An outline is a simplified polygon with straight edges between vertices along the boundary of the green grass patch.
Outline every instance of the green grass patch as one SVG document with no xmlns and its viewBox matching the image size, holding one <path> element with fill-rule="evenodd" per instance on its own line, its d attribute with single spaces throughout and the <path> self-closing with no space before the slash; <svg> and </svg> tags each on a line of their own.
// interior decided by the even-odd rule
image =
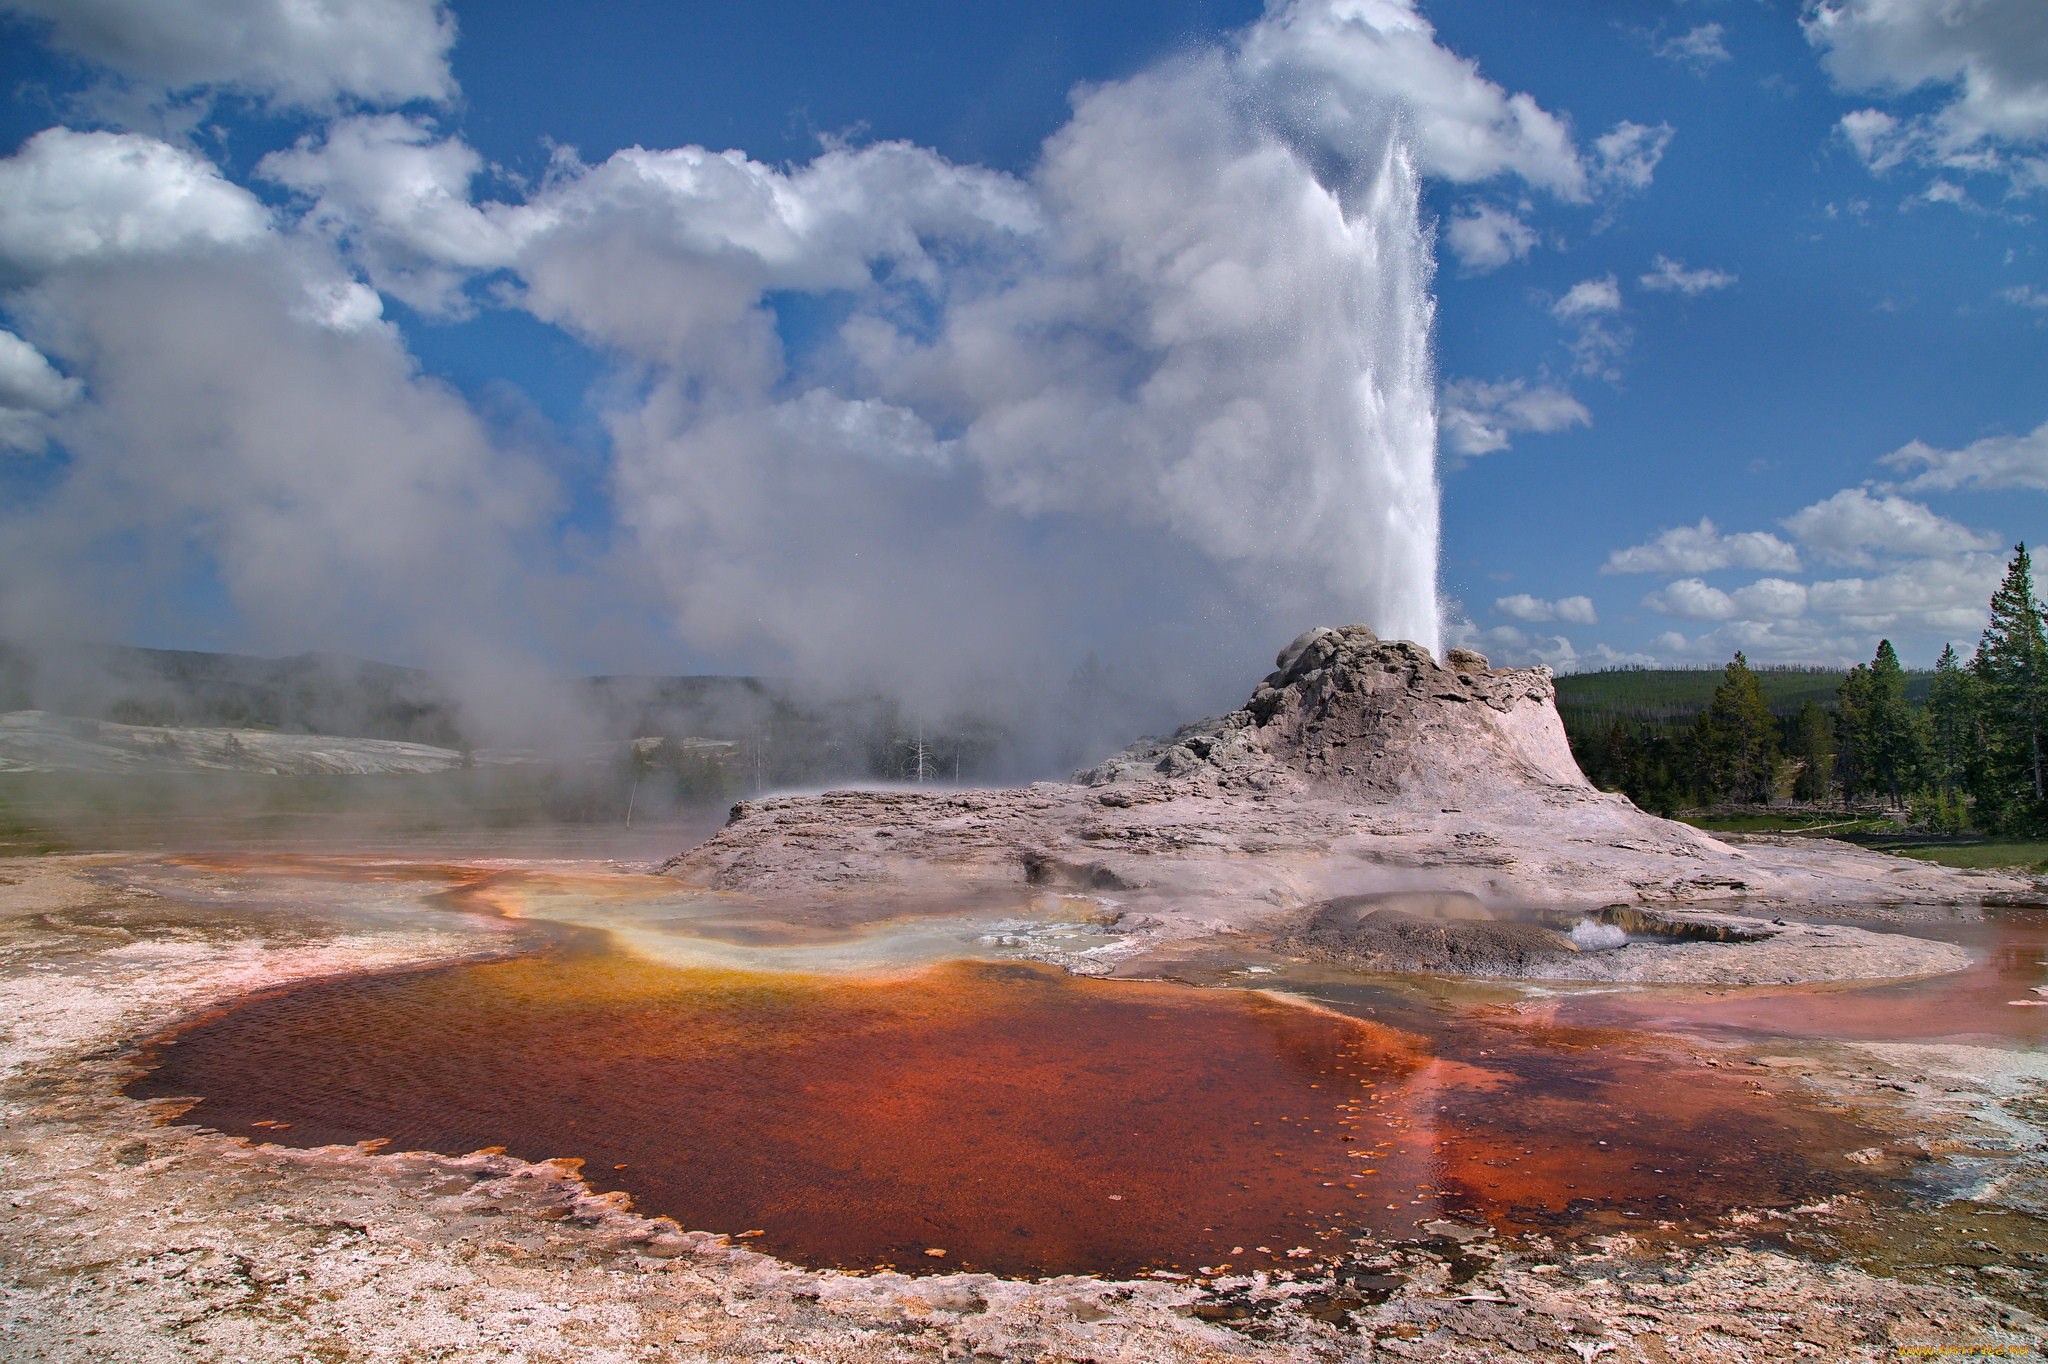
<svg viewBox="0 0 2048 1364">
<path fill-rule="evenodd" d="M 2048 840 L 1991 840 L 1979 843 L 1889 845 L 1875 842 L 1867 846 L 1896 855 L 1962 869 L 2015 869 L 2048 870 Z"/>
<path fill-rule="evenodd" d="M 1897 826 L 1889 819 L 1878 817 L 1846 821 L 1838 814 L 1819 814 L 1759 812 L 1727 815 L 1677 815 L 1678 820 L 1708 832 L 1725 833 L 1756 833 L 1824 831 L 1830 834 L 1854 834 L 1893 832 Z"/>
<path fill-rule="evenodd" d="M 71 850 L 73 845 L 54 830 L 0 811 L 0 858 L 47 855 Z"/>
</svg>

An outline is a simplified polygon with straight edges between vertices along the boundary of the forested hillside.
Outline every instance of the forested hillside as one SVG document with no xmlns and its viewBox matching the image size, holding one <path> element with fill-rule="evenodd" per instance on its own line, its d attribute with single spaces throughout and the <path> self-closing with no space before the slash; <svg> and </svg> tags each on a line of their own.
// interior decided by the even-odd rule
<svg viewBox="0 0 2048 1364">
<path fill-rule="evenodd" d="M 1931 672 L 1907 673 L 1888 640 L 1880 641 L 1872 662 L 1842 671 L 1751 669 L 1741 651 L 1721 671 L 1618 671 L 1560 678 L 1559 707 L 1576 757 L 1589 779 L 1661 814 L 1718 803 L 1765 805 L 1781 799 L 1846 807 L 1879 803 L 1933 831 L 1952 833 L 1970 829 L 2031 836 L 2048 827 L 2048 634 L 2032 580 L 2030 557 L 2022 544 L 1987 607 L 1988 624 L 1970 658 L 1946 647 Z"/>
<path fill-rule="evenodd" d="M 1723 680 L 1723 667 L 1677 670 L 1620 669 L 1565 675 L 1556 679 L 1558 709 L 1576 744 L 1580 735 L 1602 734 L 1618 719 L 1679 728 L 1691 725 L 1708 707 L 1715 690 Z M 1809 700 L 1830 711 L 1848 674 L 1844 669 L 1753 667 L 1770 713 L 1781 719 L 1793 718 Z M 1906 671 L 1906 700 L 1916 707 L 1925 703 L 1934 679 L 1932 670 Z"/>
</svg>

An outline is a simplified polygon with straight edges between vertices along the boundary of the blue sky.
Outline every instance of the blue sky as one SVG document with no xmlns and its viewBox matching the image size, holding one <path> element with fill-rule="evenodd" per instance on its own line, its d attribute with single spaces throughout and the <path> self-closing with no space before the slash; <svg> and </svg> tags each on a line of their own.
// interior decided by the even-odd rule
<svg viewBox="0 0 2048 1364">
<path fill-rule="evenodd" d="M 1287 4 L 599 6 L 356 0 L 313 10 L 273 0 L 0 1 L 0 447 L 0 632 L 275 652 L 334 648 L 490 676 L 587 670 L 756 671 L 883 684 L 930 705 L 1053 690 L 1091 653 L 1161 708 L 1226 703 L 1293 632 L 1340 618 L 1553 667 L 1849 660 L 1891 636 L 1911 666 L 1974 637 L 2009 544 L 2048 527 L 2048 12 L 2034 0 L 1692 0 L 1622 4 L 1296 0 Z"/>
</svg>

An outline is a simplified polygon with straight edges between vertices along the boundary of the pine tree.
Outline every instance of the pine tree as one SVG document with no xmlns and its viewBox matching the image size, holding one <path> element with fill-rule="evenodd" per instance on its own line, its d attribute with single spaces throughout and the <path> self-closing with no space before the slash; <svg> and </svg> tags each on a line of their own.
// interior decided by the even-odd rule
<svg viewBox="0 0 2048 1364">
<path fill-rule="evenodd" d="M 1833 787 L 1834 745 L 1828 715 L 1810 699 L 1803 706 L 1795 722 L 1793 732 L 1793 756 L 1801 765 L 1792 791 L 1795 799 L 1808 802 L 1824 801 Z"/>
<path fill-rule="evenodd" d="M 1890 640 L 1881 640 L 1869 671 L 1869 697 L 1865 716 L 1863 762 L 1870 786 L 1885 793 L 1894 808 L 1902 808 L 1906 793 L 1913 787 L 1921 767 L 1923 746 L 1918 721 L 1906 702 L 1904 674 Z"/>
<path fill-rule="evenodd" d="M 1845 802 L 1852 804 L 1870 786 L 1868 762 L 1867 724 L 1871 693 L 1870 669 L 1858 663 L 1851 670 L 1838 690 L 1834 722 L 1835 753 L 1834 772 Z"/>
<path fill-rule="evenodd" d="M 1944 799 L 1954 802 L 1975 785 L 1973 778 L 1981 752 L 1979 705 L 1975 675 L 1963 668 L 1952 645 L 1947 645 L 1938 659 L 1926 709 L 1927 723 L 1927 777 Z"/>
<path fill-rule="evenodd" d="M 2008 572 L 1989 604 L 1990 619 L 1971 666 L 1980 685 L 1989 786 L 2006 828 L 2016 830 L 2038 824 L 2048 803 L 2048 773 L 2044 773 L 2044 726 L 2048 726 L 2048 639 L 2044 639 L 2041 607 L 2032 585 L 2030 557 L 2024 544 L 2017 545 Z"/>
<path fill-rule="evenodd" d="M 1773 797 L 1779 732 L 1755 675 L 1748 667 L 1744 655 L 1737 651 L 1695 728 L 1695 740 L 1703 777 L 1715 794 L 1733 796 L 1735 800 L 1768 804 Z"/>
</svg>

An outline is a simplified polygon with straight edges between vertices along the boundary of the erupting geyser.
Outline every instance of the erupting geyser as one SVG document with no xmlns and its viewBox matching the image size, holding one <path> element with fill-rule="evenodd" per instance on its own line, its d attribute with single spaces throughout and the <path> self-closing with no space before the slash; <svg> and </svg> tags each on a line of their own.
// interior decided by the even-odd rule
<svg viewBox="0 0 2048 1364">
<path fill-rule="evenodd" d="M 1363 617 L 1382 633 L 1436 647 L 1439 508 L 1432 244 L 1421 209 L 1422 150 L 1400 101 L 1347 68 L 1348 53 L 1377 41 L 1366 27 L 1313 6 L 1284 6 L 1243 40 L 1085 90 L 1028 175 L 997 175 L 897 143 L 834 151 L 791 173 L 745 163 L 786 208 L 757 226 L 790 254 L 747 272 L 710 253 L 690 260 L 755 302 L 743 319 L 689 319 L 692 339 L 729 345 L 751 362 L 708 373 L 656 365 L 645 408 L 616 426 L 625 513 L 654 557 L 683 636 L 712 648 L 746 648 L 809 676 L 878 678 L 924 701 L 993 678 L 1056 686 L 1080 656 L 1169 658 L 1207 694 L 1230 684 L 1221 671 L 1304 620 Z M 762 212 L 727 206 L 733 167 L 694 150 L 621 154 L 578 185 L 667 212 Z M 761 274 L 790 277 L 785 289 L 838 290 L 849 320 L 786 361 L 766 325 L 777 303 Z M 851 197 L 889 218 L 890 233 L 841 240 L 840 204 Z M 756 235 L 735 235 L 730 253 L 761 251 Z"/>
</svg>

